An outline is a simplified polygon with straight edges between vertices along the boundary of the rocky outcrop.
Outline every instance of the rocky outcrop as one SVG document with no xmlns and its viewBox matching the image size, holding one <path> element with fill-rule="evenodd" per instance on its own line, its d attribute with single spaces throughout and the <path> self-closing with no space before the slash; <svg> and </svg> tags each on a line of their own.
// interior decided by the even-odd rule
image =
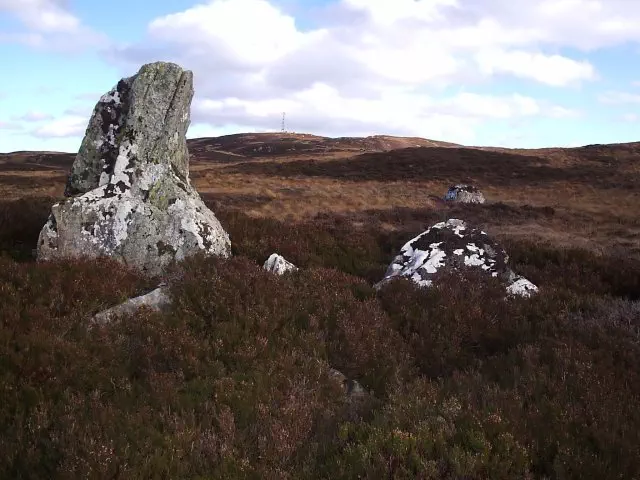
<svg viewBox="0 0 640 480">
<path fill-rule="evenodd" d="M 151 274 L 159 274 L 172 260 L 180 260 L 197 252 L 226 256 L 230 255 L 230 239 L 215 216 L 204 204 L 189 180 L 189 159 L 185 135 L 190 122 L 190 106 L 193 95 L 193 74 L 172 63 L 159 62 L 143 66 L 136 75 L 120 80 L 110 92 L 102 96 L 95 107 L 66 184 L 65 195 L 70 198 L 53 205 L 50 217 L 40 233 L 37 250 L 38 259 L 45 260 L 61 257 L 90 257 L 108 256 Z"/>
<path fill-rule="evenodd" d="M 458 219 L 450 219 L 445 222 L 438 223 L 405 244 L 388 268 L 383 280 L 374 287 L 379 288 L 392 279 L 405 276 L 421 286 L 431 286 L 436 273 L 443 267 L 455 269 L 463 267 L 474 267 L 480 269 L 490 276 L 498 278 L 505 283 L 508 294 L 527 296 L 537 291 L 537 287 L 525 278 L 514 273 L 508 265 L 508 256 L 504 249 L 485 232 Z"/>
<path fill-rule="evenodd" d="M 164 310 L 171 305 L 171 299 L 167 286 L 161 286 L 146 294 L 132 298 L 120 304 L 98 313 L 90 320 L 90 325 L 98 325 L 108 323 L 118 316 L 135 313 L 140 308 L 145 307 L 153 311 L 159 312 Z"/>
<path fill-rule="evenodd" d="M 289 262 L 283 257 L 273 252 L 265 262 L 263 266 L 264 269 L 271 272 L 276 274 L 281 275 L 289 271 L 297 271 L 298 269 L 295 265 Z"/>
<path fill-rule="evenodd" d="M 485 198 L 481 191 L 477 187 L 470 185 L 458 184 L 450 187 L 445 196 L 445 200 L 453 202 L 482 204 L 485 203 Z"/>
</svg>

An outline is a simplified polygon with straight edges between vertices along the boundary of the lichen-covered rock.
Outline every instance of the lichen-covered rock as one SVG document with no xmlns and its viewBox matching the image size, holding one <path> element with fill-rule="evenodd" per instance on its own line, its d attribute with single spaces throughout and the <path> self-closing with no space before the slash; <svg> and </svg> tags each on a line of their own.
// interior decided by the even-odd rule
<svg viewBox="0 0 640 480">
<path fill-rule="evenodd" d="M 140 308 L 145 307 L 153 311 L 160 312 L 170 306 L 171 300 L 167 286 L 161 286 L 146 294 L 132 298 L 120 304 L 98 313 L 90 320 L 90 325 L 106 324 L 118 316 L 136 312 Z"/>
<path fill-rule="evenodd" d="M 286 272 L 299 270 L 296 266 L 288 261 L 283 257 L 273 252 L 265 262 L 263 266 L 264 269 L 273 273 L 280 275 L 284 274 Z"/>
<path fill-rule="evenodd" d="M 431 286 L 436 273 L 443 267 L 455 269 L 465 266 L 479 268 L 492 277 L 496 277 L 505 283 L 508 294 L 527 296 L 537 291 L 537 287 L 525 278 L 514 273 L 508 266 L 508 256 L 504 249 L 485 232 L 473 227 L 458 219 L 451 219 L 438 223 L 405 244 L 388 268 L 384 278 L 374 287 L 379 288 L 392 279 L 400 277 L 409 278 L 420 286 Z"/>
<path fill-rule="evenodd" d="M 68 198 L 52 207 L 51 215 L 40 233 L 37 250 L 38 259 L 45 260 L 60 257 L 90 257 L 109 256 L 149 273 L 158 275 L 173 260 L 180 260 L 199 251 L 220 256 L 230 256 L 230 239 L 215 216 L 205 205 L 190 183 L 186 134 L 190 121 L 190 106 L 193 95 L 193 74 L 172 63 L 157 62 L 143 66 L 136 75 L 123 79 L 109 92 L 101 97 L 95 108 L 67 182 L 65 194 Z"/>
<path fill-rule="evenodd" d="M 476 186 L 459 184 L 450 187 L 445 196 L 445 200 L 448 201 L 463 203 L 470 203 L 481 204 L 485 203 L 485 198 L 481 191 Z"/>
</svg>

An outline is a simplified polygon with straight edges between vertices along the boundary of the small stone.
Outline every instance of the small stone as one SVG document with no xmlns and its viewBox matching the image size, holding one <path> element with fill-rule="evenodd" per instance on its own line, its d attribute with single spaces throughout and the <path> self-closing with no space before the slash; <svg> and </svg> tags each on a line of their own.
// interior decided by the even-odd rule
<svg viewBox="0 0 640 480">
<path fill-rule="evenodd" d="M 464 184 L 458 184 L 450 187 L 446 194 L 444 199 L 447 201 L 463 203 L 470 203 L 481 204 L 485 203 L 485 198 L 481 191 L 475 186 Z"/>
<path fill-rule="evenodd" d="M 273 252 L 265 262 L 263 266 L 264 269 L 271 272 L 276 274 L 281 275 L 289 271 L 297 271 L 298 269 L 296 266 L 288 261 L 283 257 Z"/>
</svg>

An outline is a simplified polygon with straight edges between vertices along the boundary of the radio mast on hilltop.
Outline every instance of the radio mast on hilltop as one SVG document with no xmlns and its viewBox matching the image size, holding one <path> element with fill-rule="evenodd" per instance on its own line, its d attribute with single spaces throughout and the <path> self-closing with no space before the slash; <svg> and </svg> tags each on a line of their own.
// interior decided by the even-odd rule
<svg viewBox="0 0 640 480">
<path fill-rule="evenodd" d="M 283 133 L 285 133 L 285 112 L 282 113 L 281 131 Z"/>
</svg>

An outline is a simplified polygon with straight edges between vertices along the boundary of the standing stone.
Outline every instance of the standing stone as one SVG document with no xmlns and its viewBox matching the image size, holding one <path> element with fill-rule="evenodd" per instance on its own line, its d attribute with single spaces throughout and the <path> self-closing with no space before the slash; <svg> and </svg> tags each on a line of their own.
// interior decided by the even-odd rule
<svg viewBox="0 0 640 480">
<path fill-rule="evenodd" d="M 448 201 L 463 203 L 485 204 L 485 198 L 481 191 L 476 187 L 472 185 L 457 184 L 450 187 L 445 196 L 445 200 Z"/>
<path fill-rule="evenodd" d="M 102 96 L 95 107 L 66 184 L 65 200 L 53 205 L 50 217 L 40 233 L 37 250 L 38 260 L 71 257 L 94 258 L 107 255 L 150 274 L 159 274 L 173 260 L 181 260 L 200 251 L 225 257 L 230 255 L 230 239 L 212 211 L 207 208 L 190 182 L 186 134 L 190 121 L 190 105 L 194 94 L 192 73 L 173 63 L 157 62 L 142 67 L 136 75 L 120 80 L 112 90 Z"/>
</svg>

